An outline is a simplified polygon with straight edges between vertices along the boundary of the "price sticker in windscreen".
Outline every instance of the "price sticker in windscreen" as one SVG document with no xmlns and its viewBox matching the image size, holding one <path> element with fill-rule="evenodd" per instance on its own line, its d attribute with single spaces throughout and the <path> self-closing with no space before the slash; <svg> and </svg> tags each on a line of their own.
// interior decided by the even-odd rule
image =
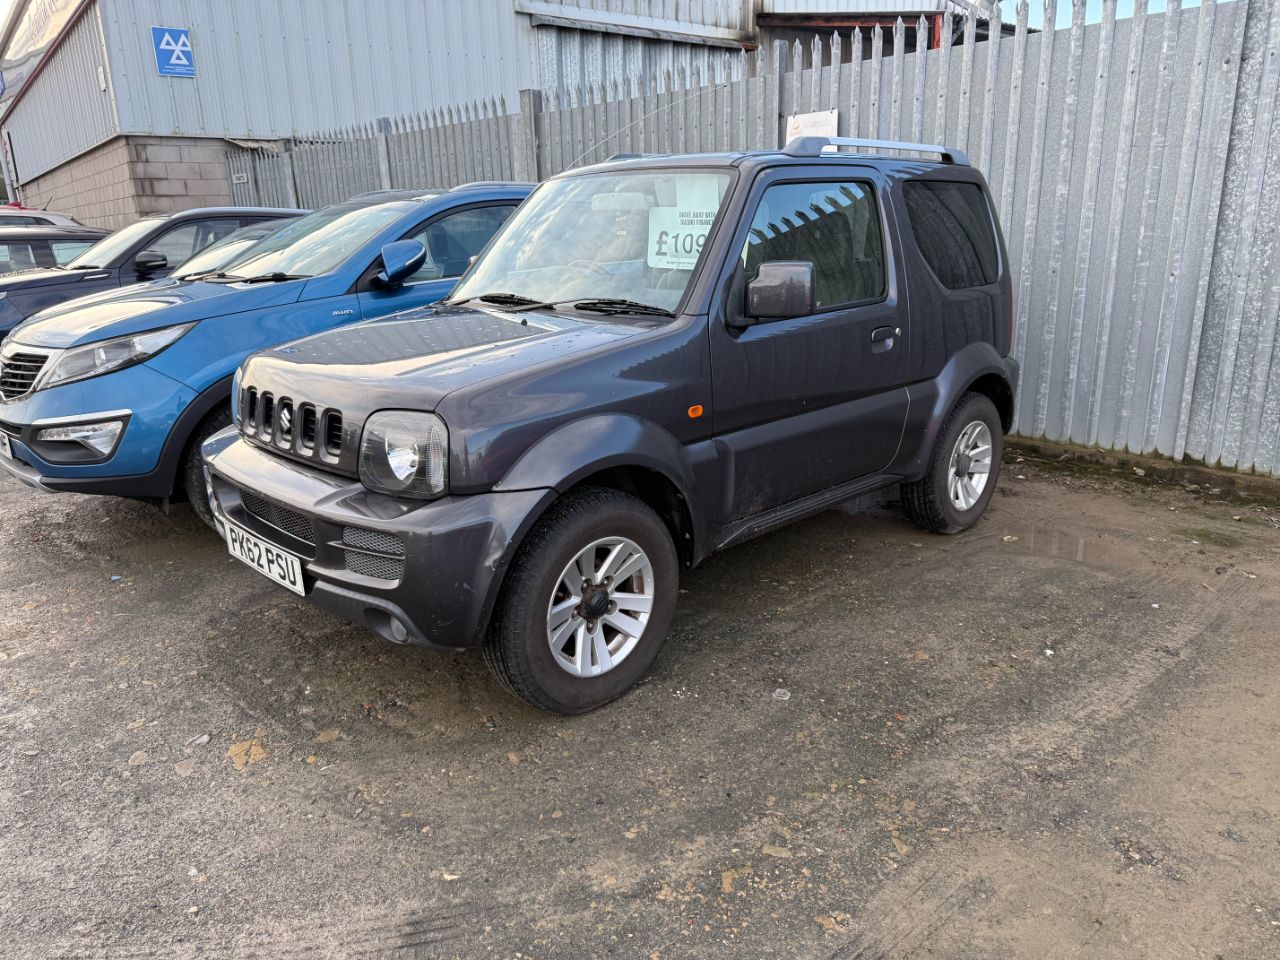
<svg viewBox="0 0 1280 960">
<path fill-rule="evenodd" d="M 649 229 L 647 255 L 647 265 L 661 269 L 692 270 L 695 266 L 719 207 L 719 190 L 715 177 L 695 176 L 678 180 L 676 192 L 676 206 L 653 207 L 649 212 Z"/>
</svg>

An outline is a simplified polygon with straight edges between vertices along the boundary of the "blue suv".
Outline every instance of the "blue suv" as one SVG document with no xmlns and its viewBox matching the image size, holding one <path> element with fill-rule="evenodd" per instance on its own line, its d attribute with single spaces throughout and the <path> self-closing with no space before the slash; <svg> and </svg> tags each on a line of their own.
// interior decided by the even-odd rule
<svg viewBox="0 0 1280 960">
<path fill-rule="evenodd" d="M 0 347 L 0 467 L 27 484 L 43 490 L 106 494 L 162 503 L 185 497 L 205 522 L 213 523 L 204 489 L 200 444 L 230 422 L 229 400 L 235 368 L 252 352 L 344 325 L 435 302 L 446 296 L 473 259 L 533 187 L 525 184 L 478 183 L 438 192 L 379 192 L 325 208 L 289 222 L 216 272 L 188 274 L 91 295 L 43 311 L 14 329 Z"/>
</svg>

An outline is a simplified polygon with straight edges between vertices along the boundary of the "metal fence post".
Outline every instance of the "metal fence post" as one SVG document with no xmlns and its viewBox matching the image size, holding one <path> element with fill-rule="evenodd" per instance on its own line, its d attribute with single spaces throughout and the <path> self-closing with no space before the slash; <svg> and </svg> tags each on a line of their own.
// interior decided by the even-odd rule
<svg viewBox="0 0 1280 960">
<path fill-rule="evenodd" d="M 543 99 L 541 91 L 534 89 L 519 90 L 519 110 L 516 116 L 511 144 L 514 179 L 539 182 L 542 178 L 539 159 L 539 148 L 543 109 Z"/>
<path fill-rule="evenodd" d="M 377 161 L 379 189 L 388 189 L 392 188 L 389 146 L 389 134 L 391 127 L 390 118 L 384 117 L 376 119 L 377 135 L 375 145 L 375 152 Z"/>
<path fill-rule="evenodd" d="M 293 141 L 286 141 L 283 148 L 282 157 L 284 169 L 282 170 L 286 205 L 295 208 L 299 207 L 299 203 L 293 152 Z"/>
</svg>

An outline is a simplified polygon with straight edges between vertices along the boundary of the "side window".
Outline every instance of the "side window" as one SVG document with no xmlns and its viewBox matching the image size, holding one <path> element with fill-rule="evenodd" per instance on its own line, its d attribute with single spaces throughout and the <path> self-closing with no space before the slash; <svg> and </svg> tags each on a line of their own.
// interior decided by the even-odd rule
<svg viewBox="0 0 1280 960">
<path fill-rule="evenodd" d="M 457 277 L 465 272 L 472 258 L 482 250 L 489 240 L 515 209 L 515 205 L 500 205 L 464 210 L 437 220 L 411 237 L 422 242 L 428 251 L 423 267 L 405 281 L 409 283 Z"/>
<path fill-rule="evenodd" d="M 55 264 L 64 265 L 94 244 L 97 240 L 50 240 L 50 246 Z"/>
<path fill-rule="evenodd" d="M 16 226 L 25 225 L 49 225 L 52 223 L 48 219 L 36 216 L 24 215 L 16 215 L 14 216 L 6 216 L 0 219 L 0 225 Z"/>
<path fill-rule="evenodd" d="M 170 267 L 174 267 L 240 227 L 237 219 L 220 218 L 216 219 L 190 221 L 176 226 L 148 245 L 144 249 L 153 250 L 166 256 Z"/>
<path fill-rule="evenodd" d="M 816 301 L 819 309 L 881 298 L 886 290 L 886 270 L 880 222 L 871 183 L 851 180 L 827 183 L 783 183 L 770 186 L 762 196 L 741 254 L 747 282 L 754 279 L 762 262 L 781 260 L 807 261 L 814 264 Z"/>
<path fill-rule="evenodd" d="M 11 242 L 7 243 L 0 243 L 0 273 L 5 273 L 36 268 L 37 264 L 34 250 L 29 243 Z"/>
<path fill-rule="evenodd" d="M 999 275 L 999 255 L 988 204 L 980 187 L 972 183 L 936 181 L 911 181 L 904 184 L 907 213 L 920 252 L 940 282 L 950 290 L 993 284 Z"/>
</svg>

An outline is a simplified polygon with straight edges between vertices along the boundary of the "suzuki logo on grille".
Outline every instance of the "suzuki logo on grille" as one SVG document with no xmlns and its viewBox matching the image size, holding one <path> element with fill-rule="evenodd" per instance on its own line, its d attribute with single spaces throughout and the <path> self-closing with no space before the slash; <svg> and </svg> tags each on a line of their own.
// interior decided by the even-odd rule
<svg viewBox="0 0 1280 960">
<path fill-rule="evenodd" d="M 292 425 L 292 409 L 289 407 L 283 407 L 280 413 L 280 426 L 282 434 L 287 434 L 291 431 Z"/>
</svg>

